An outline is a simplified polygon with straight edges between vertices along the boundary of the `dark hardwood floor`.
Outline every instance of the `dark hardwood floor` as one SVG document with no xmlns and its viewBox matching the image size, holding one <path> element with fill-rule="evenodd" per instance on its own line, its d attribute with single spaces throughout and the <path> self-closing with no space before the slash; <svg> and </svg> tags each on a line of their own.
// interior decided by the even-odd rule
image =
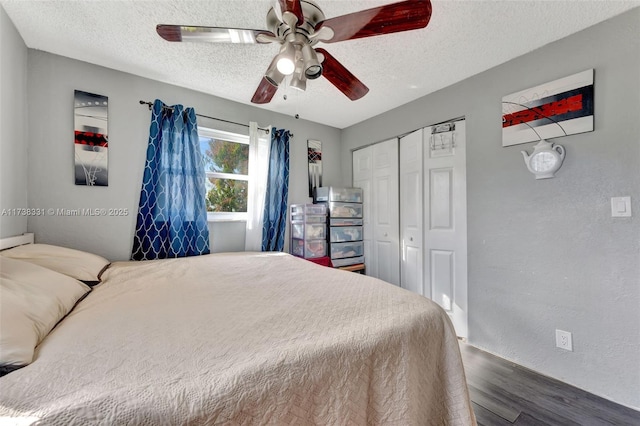
<svg viewBox="0 0 640 426">
<path fill-rule="evenodd" d="M 559 425 L 563 426 L 576 425 L 582 426 L 601 425 L 640 425 L 640 412 L 633 410 L 551 378 L 547 377 L 461 342 L 460 346 L 471 398 L 479 426 L 526 425 Z"/>
</svg>

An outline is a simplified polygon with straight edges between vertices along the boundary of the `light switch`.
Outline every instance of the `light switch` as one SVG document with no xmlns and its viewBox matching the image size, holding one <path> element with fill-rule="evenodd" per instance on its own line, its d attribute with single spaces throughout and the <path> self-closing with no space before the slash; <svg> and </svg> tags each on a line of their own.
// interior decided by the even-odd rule
<svg viewBox="0 0 640 426">
<path fill-rule="evenodd" d="M 631 198 L 628 196 L 624 197 L 611 197 L 611 213 L 612 217 L 632 217 L 631 210 Z"/>
</svg>

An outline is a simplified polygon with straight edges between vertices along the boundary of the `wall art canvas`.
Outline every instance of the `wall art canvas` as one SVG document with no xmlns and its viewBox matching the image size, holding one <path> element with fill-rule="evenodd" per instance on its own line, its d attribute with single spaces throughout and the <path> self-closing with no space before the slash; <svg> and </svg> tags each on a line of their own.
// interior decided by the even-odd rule
<svg viewBox="0 0 640 426">
<path fill-rule="evenodd" d="M 75 170 L 75 184 L 90 186 L 108 186 L 108 97 L 83 91 L 75 90 L 74 101 L 74 122 L 75 136 L 74 140 Z"/>
<path fill-rule="evenodd" d="M 573 75 L 505 96 L 502 100 L 502 124 L 503 132 L 502 145 L 507 146 L 537 141 L 544 139 L 555 138 L 594 130 L 594 70 L 590 69 Z"/>
<path fill-rule="evenodd" d="M 309 197 L 313 197 L 315 188 L 322 186 L 322 157 L 321 142 L 316 140 L 308 140 L 308 163 L 309 185 Z"/>
</svg>

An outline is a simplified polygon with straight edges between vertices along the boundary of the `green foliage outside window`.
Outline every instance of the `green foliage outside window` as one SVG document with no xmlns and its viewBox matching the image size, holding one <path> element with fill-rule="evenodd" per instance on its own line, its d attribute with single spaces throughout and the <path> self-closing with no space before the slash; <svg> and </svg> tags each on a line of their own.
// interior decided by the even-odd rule
<svg viewBox="0 0 640 426">
<path fill-rule="evenodd" d="M 228 179 L 213 177 L 209 177 L 206 185 L 208 190 L 206 195 L 207 211 L 212 212 L 247 212 L 247 200 L 248 182 L 244 180 Z M 211 172 L 246 175 L 248 174 L 248 165 L 249 145 L 245 144 L 230 142 L 214 139 L 209 139 L 208 148 L 205 153 L 206 171 Z"/>
</svg>

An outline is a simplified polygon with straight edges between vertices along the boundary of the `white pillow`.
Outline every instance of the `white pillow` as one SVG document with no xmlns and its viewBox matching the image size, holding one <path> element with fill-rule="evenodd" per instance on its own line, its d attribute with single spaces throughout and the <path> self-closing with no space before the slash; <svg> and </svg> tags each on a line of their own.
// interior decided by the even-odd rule
<svg viewBox="0 0 640 426">
<path fill-rule="evenodd" d="M 72 278 L 29 262 L 0 257 L 0 371 L 5 373 L 28 364 L 32 362 L 35 348 L 47 335 L 62 318 L 66 316 L 80 299 L 90 291 L 89 287 Z"/>
<path fill-rule="evenodd" d="M 45 244 L 28 244 L 5 250 L 0 252 L 1 256 L 27 261 L 61 273 L 82 281 L 90 285 L 98 283 L 100 274 L 110 263 L 108 260 L 98 255 L 77 250 L 63 247 Z"/>
</svg>

